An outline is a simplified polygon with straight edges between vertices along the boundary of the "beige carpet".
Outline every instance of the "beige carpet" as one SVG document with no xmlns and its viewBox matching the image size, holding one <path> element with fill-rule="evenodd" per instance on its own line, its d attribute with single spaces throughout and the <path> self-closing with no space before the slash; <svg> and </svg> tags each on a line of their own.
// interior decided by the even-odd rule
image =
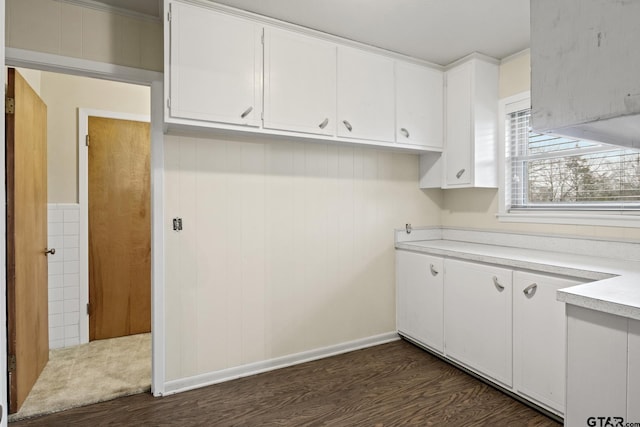
<svg viewBox="0 0 640 427">
<path fill-rule="evenodd" d="M 78 346 L 50 351 L 50 359 L 37 382 L 18 413 L 11 415 L 9 421 L 50 413 L 111 399 L 122 396 L 149 391 L 151 382 L 151 334 L 140 334 L 126 337 L 95 341 Z"/>
</svg>

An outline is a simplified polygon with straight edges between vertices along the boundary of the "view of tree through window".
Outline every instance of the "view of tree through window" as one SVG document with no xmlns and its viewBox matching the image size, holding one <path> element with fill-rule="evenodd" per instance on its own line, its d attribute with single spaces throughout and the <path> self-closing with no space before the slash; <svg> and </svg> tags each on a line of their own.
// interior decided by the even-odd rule
<svg viewBox="0 0 640 427">
<path fill-rule="evenodd" d="M 555 208 L 618 209 L 640 209 L 640 151 L 618 147 L 596 142 L 570 139 L 558 136 L 537 134 L 532 132 L 529 125 L 530 110 L 524 110 L 510 114 L 509 151 L 511 170 L 510 200 L 512 208 Z"/>
</svg>

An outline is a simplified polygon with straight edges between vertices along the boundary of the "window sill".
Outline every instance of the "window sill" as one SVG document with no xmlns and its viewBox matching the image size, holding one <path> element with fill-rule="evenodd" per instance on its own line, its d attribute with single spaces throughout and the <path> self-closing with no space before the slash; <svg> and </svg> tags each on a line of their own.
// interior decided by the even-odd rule
<svg viewBox="0 0 640 427">
<path fill-rule="evenodd" d="M 640 227 L 640 214 L 637 212 L 615 212 L 605 213 L 570 211 L 556 212 L 546 211 L 538 211 L 534 212 L 521 212 L 499 213 L 496 216 L 500 222 L 523 223 L 565 224 L 574 225 L 600 226 L 617 227 Z"/>
</svg>

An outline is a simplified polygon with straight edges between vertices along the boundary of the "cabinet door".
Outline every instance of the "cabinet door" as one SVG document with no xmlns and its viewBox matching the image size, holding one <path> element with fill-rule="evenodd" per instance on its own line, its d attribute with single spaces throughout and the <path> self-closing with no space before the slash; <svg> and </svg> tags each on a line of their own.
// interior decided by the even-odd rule
<svg viewBox="0 0 640 427">
<path fill-rule="evenodd" d="M 589 417 L 624 417 L 627 409 L 627 359 L 628 319 L 613 315 L 567 304 L 567 382 L 565 426 L 570 427 L 585 426 Z"/>
<path fill-rule="evenodd" d="M 446 145 L 445 168 L 445 180 L 447 186 L 467 186 L 472 184 L 472 136 L 473 130 L 471 110 L 472 106 L 472 77 L 473 67 L 472 63 L 468 62 L 446 72 Z"/>
<path fill-rule="evenodd" d="M 565 386 L 565 353 L 566 329 L 565 304 L 556 300 L 556 290 L 578 284 L 578 281 L 516 271 L 514 275 L 513 293 L 513 309 L 514 327 L 513 334 L 514 356 L 513 366 L 514 372 L 514 387 L 516 391 L 545 405 L 564 414 Z"/>
<path fill-rule="evenodd" d="M 397 326 L 398 332 L 441 353 L 443 352 L 443 259 L 426 255 L 402 251 L 396 251 L 397 287 Z"/>
<path fill-rule="evenodd" d="M 445 341 L 445 354 L 476 371 L 508 386 L 512 384 L 512 274 L 511 270 L 491 266 L 446 259 L 445 264 L 444 301 Z"/>
<path fill-rule="evenodd" d="M 631 319 L 630 318 L 628 328 L 628 363 L 627 402 L 627 421 L 636 421 L 640 420 L 640 321 Z"/>
<path fill-rule="evenodd" d="M 337 80 L 338 136 L 342 137 L 394 142 L 395 138 L 394 126 L 395 112 L 394 61 L 386 57 L 351 48 L 338 46 Z"/>
<path fill-rule="evenodd" d="M 335 118 L 336 102 L 336 45 L 292 32 L 273 28 L 265 28 L 264 121 L 264 128 L 286 130 L 334 136 L 336 124 Z"/>
<path fill-rule="evenodd" d="M 432 148 L 442 148 L 443 142 L 443 73 L 437 70 L 408 63 L 396 61 L 396 142 L 417 145 Z"/>
<path fill-rule="evenodd" d="M 170 68 L 170 117 L 255 126 L 259 126 L 261 119 L 261 72 L 262 66 L 261 27 L 250 21 L 236 18 L 200 7 L 179 3 L 171 3 Z"/>
</svg>

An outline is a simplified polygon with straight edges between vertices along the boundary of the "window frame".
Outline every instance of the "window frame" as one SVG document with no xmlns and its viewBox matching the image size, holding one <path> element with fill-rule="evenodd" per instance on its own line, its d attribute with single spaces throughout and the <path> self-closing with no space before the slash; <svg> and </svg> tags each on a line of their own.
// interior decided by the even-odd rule
<svg viewBox="0 0 640 427">
<path fill-rule="evenodd" d="M 498 109 L 499 118 L 498 123 L 498 172 L 499 184 L 498 193 L 499 203 L 497 217 L 500 222 L 538 223 L 580 225 L 627 227 L 640 227 L 640 212 L 631 210 L 592 210 L 577 208 L 563 208 L 545 209 L 540 207 L 530 208 L 519 208 L 515 210 L 510 210 L 510 198 L 507 190 L 511 184 L 508 178 L 511 173 L 510 159 L 506 142 L 508 114 L 525 109 L 531 108 L 531 93 L 527 91 L 506 98 L 500 99 Z"/>
</svg>

